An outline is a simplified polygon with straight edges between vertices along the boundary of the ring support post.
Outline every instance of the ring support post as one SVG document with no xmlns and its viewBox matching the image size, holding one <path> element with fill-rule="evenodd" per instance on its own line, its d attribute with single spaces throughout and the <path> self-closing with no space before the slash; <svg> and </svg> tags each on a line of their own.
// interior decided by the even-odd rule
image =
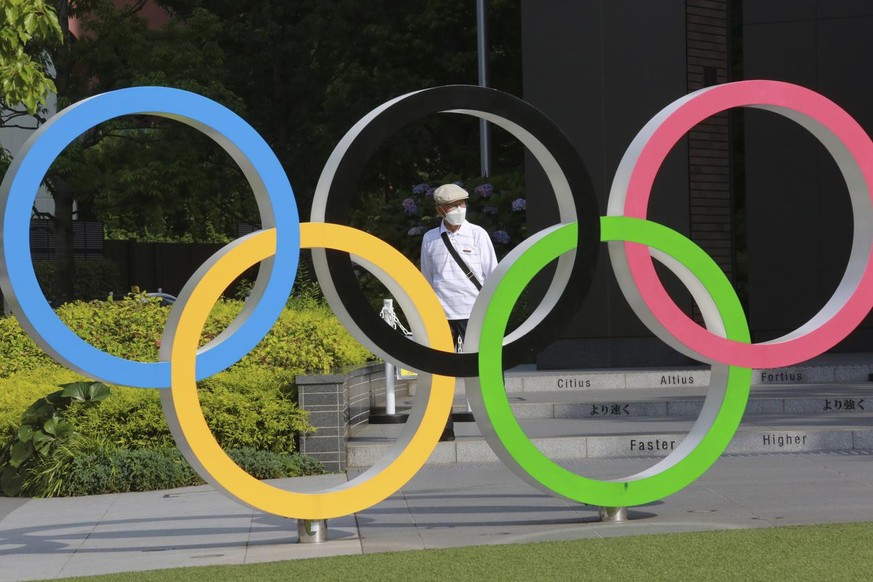
<svg viewBox="0 0 873 582">
<path fill-rule="evenodd" d="M 599 512 L 600 521 L 611 523 L 619 523 L 627 521 L 627 507 L 600 507 Z"/>
<path fill-rule="evenodd" d="M 298 531 L 298 543 L 322 543 L 328 540 L 327 519 L 321 519 L 311 520 L 309 519 L 297 519 Z"/>
</svg>

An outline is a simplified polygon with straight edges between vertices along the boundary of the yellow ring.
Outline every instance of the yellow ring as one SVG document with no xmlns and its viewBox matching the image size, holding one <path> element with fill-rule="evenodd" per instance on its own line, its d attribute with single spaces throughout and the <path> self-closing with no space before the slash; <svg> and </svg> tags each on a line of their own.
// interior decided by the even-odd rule
<svg viewBox="0 0 873 582">
<path fill-rule="evenodd" d="M 253 508 L 284 517 L 303 519 L 325 519 L 354 513 L 372 506 L 388 497 L 411 479 L 424 464 L 436 446 L 451 408 L 454 392 L 454 378 L 434 375 L 432 387 L 420 423 L 406 428 L 415 431 L 404 448 L 401 441 L 377 465 L 353 480 L 328 490 L 314 493 L 301 493 L 282 490 L 257 480 L 237 466 L 218 444 L 205 421 L 197 392 L 195 377 L 195 359 L 202 329 L 213 306 L 227 286 L 247 268 L 274 255 L 276 246 L 275 228 L 255 233 L 225 248 L 183 303 L 178 320 L 169 324 L 166 337 L 170 338 L 171 389 L 161 391 L 165 413 L 181 450 L 199 473 L 210 483 L 230 496 Z M 404 288 L 418 309 L 433 347 L 447 351 L 452 349 L 451 335 L 441 307 L 432 289 L 415 266 L 394 248 L 365 232 L 341 225 L 324 223 L 301 223 L 301 248 L 320 247 L 348 252 L 380 266 Z"/>
</svg>

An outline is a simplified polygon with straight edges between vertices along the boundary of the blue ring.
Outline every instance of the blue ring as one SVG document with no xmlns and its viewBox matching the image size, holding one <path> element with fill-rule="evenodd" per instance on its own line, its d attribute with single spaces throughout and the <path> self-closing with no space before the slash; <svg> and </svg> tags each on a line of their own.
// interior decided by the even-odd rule
<svg viewBox="0 0 873 582">
<path fill-rule="evenodd" d="M 205 97 L 185 91 L 160 87 L 138 87 L 101 94 L 74 104 L 56 115 L 33 134 L 16 157 L 0 187 L 1 218 L 0 231 L 0 284 L 18 319 L 34 340 L 56 359 L 82 374 L 112 383 L 145 388 L 167 388 L 170 384 L 169 362 L 144 363 L 122 359 L 97 349 L 72 332 L 57 316 L 45 298 L 35 276 L 29 246 L 29 228 L 33 201 L 49 167 L 66 146 L 84 132 L 100 123 L 122 115 L 145 114 L 175 119 L 204 132 L 221 145 L 241 166 L 257 198 L 264 228 L 275 227 L 277 232 L 277 252 L 262 268 L 269 276 L 260 299 L 247 318 L 227 337 L 204 348 L 197 356 L 197 379 L 208 377 L 228 367 L 246 355 L 266 334 L 279 316 L 291 291 L 298 264 L 300 249 L 299 218 L 293 192 L 282 166 L 266 142 L 248 123 L 225 107 Z"/>
</svg>

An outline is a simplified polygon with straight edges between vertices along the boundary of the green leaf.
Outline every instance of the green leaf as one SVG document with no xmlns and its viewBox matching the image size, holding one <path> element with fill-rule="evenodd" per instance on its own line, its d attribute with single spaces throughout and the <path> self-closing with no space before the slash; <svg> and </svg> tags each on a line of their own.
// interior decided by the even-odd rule
<svg viewBox="0 0 873 582">
<path fill-rule="evenodd" d="M 64 396 L 63 391 L 59 390 L 50 394 L 45 397 L 45 401 L 52 407 L 52 415 L 55 411 L 59 411 L 68 408 L 71 402 L 70 398 Z"/>
<path fill-rule="evenodd" d="M 36 424 L 52 414 L 55 408 L 45 400 L 47 399 L 40 399 L 30 406 L 22 415 L 22 423 L 27 424 Z"/>
<path fill-rule="evenodd" d="M 68 422 L 63 420 L 56 416 L 54 416 L 44 422 L 43 429 L 47 434 L 52 435 L 57 438 L 63 438 L 69 435 L 73 430 L 73 426 Z"/>
<path fill-rule="evenodd" d="M 25 16 L 24 21 L 24 29 L 29 35 L 33 35 L 36 30 L 38 25 L 35 13 L 30 13 Z"/>
<path fill-rule="evenodd" d="M 79 382 L 76 382 L 64 385 L 60 395 L 81 402 L 87 400 L 88 390 L 91 383 L 86 381 Z"/>
<path fill-rule="evenodd" d="M 34 433 L 32 426 L 26 424 L 19 427 L 18 434 L 18 439 L 25 442 L 30 441 Z"/>
<path fill-rule="evenodd" d="M 107 398 L 110 394 L 110 388 L 106 385 L 100 382 L 86 382 L 77 382 L 64 385 L 64 389 L 62 395 L 78 402 L 98 402 Z"/>
<path fill-rule="evenodd" d="M 5 9 L 6 21 L 9 23 L 15 23 L 18 19 L 18 10 L 13 6 L 7 6 Z"/>
<path fill-rule="evenodd" d="M 32 441 L 35 451 L 42 456 L 47 456 L 57 441 L 55 437 L 42 431 L 34 431 Z"/>
<path fill-rule="evenodd" d="M 0 490 L 2 490 L 3 494 L 10 497 L 17 496 L 20 492 L 24 478 L 21 474 L 20 476 L 12 467 L 6 466 L 0 473 Z"/>
<path fill-rule="evenodd" d="M 45 457 L 49 455 L 52 449 L 55 439 L 51 439 L 35 445 L 35 450 L 40 456 Z"/>
<path fill-rule="evenodd" d="M 12 468 L 17 468 L 29 458 L 31 457 L 34 451 L 34 447 L 31 441 L 23 442 L 25 441 L 18 441 L 13 446 L 11 452 L 11 456 L 9 464 Z"/>
<path fill-rule="evenodd" d="M 110 396 L 111 392 L 110 387 L 100 382 L 96 382 L 91 385 L 89 389 L 90 397 L 90 401 L 95 402 L 99 402 L 104 400 Z"/>
<path fill-rule="evenodd" d="M 40 445 L 45 442 L 51 442 L 55 440 L 54 436 L 46 433 L 41 430 L 33 431 L 32 442 L 36 445 Z"/>
</svg>

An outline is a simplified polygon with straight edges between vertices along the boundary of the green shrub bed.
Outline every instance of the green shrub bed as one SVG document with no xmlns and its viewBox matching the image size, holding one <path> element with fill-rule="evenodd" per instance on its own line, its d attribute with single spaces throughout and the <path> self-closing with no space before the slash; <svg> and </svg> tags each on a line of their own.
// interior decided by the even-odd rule
<svg viewBox="0 0 873 582">
<path fill-rule="evenodd" d="M 4 435 L 21 424 L 21 416 L 35 401 L 57 390 L 60 385 L 85 379 L 74 372 L 51 363 L 43 369 L 28 371 L 17 374 L 13 378 L 0 379 L 0 446 L 2 446 Z"/>
<path fill-rule="evenodd" d="M 206 421 L 222 448 L 231 452 L 242 466 L 260 478 L 294 476 L 300 472 L 317 472 L 306 459 L 294 454 L 299 434 L 313 430 L 304 411 L 297 408 L 294 376 L 303 373 L 325 373 L 333 368 L 363 364 L 372 356 L 349 335 L 328 308 L 308 301 L 305 306 L 285 309 L 271 331 L 250 353 L 229 369 L 198 383 L 198 392 Z M 35 496 L 79 494 L 182 486 L 200 481 L 178 453 L 164 418 L 158 390 L 110 386 L 112 395 L 93 405 L 70 406 L 63 411 L 63 420 L 72 426 L 74 436 L 40 461 L 39 468 L 28 469 L 22 493 Z M 75 333 L 99 349 L 126 359 L 156 362 L 164 326 L 171 309 L 137 294 L 115 301 L 76 302 L 59 308 L 57 314 Z M 0 322 L 0 451 L 18 434 L 23 414 L 34 402 L 57 390 L 59 386 L 86 379 L 56 364 L 24 332 L 13 317 L 1 317 Z M 214 308 L 201 336 L 204 344 L 225 330 L 242 308 L 243 301 L 221 300 Z"/>
<path fill-rule="evenodd" d="M 326 306 L 309 303 L 304 309 L 287 308 L 264 339 L 235 366 L 240 368 L 263 367 L 280 368 L 292 374 L 311 373 L 325 373 L 334 368 L 359 364 L 372 356 L 354 340 Z M 131 295 L 115 301 L 72 302 L 57 309 L 58 317 L 79 336 L 95 347 L 118 357 L 145 362 L 156 361 L 170 307 L 161 306 L 159 300 L 147 298 L 142 295 Z M 0 378 L 8 378 L 20 372 L 58 366 L 23 330 L 14 317 L 0 317 Z M 201 335 L 201 345 L 209 342 L 226 329 L 243 307 L 243 301 L 222 299 L 214 307 Z"/>
<path fill-rule="evenodd" d="M 313 431 L 307 420 L 307 413 L 297 407 L 294 374 L 281 369 L 263 367 L 247 369 L 234 368 L 200 382 L 198 391 L 205 418 L 220 445 L 226 449 L 247 447 L 274 452 L 294 452 L 298 433 Z M 175 443 L 165 420 L 158 390 L 112 386 L 112 395 L 97 406 L 71 407 L 65 411 L 65 419 L 75 427 L 76 432 L 129 449 L 174 447 Z M 43 372 L 31 371 L 0 381 L 0 434 L 7 434 L 20 425 L 22 413 L 35 401 L 56 390 L 59 385 L 85 379 L 61 368 L 50 368 Z M 0 436 L 0 448 L 4 441 Z"/>
<path fill-rule="evenodd" d="M 204 484 L 177 448 L 131 450 L 104 446 L 97 441 L 81 441 L 63 449 L 53 458 L 42 464 L 28 483 L 25 492 L 34 497 L 70 496 L 166 489 Z M 324 468 L 313 458 L 293 453 L 280 453 L 245 448 L 227 450 L 228 454 L 241 468 L 259 480 L 322 474 Z"/>
</svg>

